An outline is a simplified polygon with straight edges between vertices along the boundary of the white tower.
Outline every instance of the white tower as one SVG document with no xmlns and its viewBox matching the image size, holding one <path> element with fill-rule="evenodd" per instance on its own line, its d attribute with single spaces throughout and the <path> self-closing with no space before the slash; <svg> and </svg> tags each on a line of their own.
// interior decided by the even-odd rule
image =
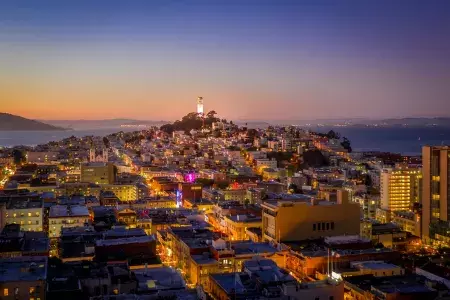
<svg viewBox="0 0 450 300">
<path fill-rule="evenodd" d="M 203 115 L 204 111 L 203 104 L 203 97 L 198 97 L 197 100 L 197 114 L 199 114 Z"/>
</svg>

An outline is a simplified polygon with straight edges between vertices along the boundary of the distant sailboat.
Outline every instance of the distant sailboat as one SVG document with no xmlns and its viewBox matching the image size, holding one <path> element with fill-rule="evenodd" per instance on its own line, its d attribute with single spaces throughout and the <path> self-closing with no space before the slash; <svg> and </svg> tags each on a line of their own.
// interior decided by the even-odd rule
<svg viewBox="0 0 450 300">
<path fill-rule="evenodd" d="M 421 137 L 419 137 L 418 139 L 420 142 L 421 138 Z"/>
</svg>

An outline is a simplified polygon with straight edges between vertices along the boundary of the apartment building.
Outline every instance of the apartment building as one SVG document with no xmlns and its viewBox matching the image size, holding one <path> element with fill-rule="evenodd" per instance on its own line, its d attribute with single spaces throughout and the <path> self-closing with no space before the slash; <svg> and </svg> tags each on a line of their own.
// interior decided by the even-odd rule
<svg viewBox="0 0 450 300">
<path fill-rule="evenodd" d="M 50 208 L 49 217 L 48 216 L 49 224 L 49 238 L 56 238 L 60 237 L 62 228 L 83 226 L 89 222 L 90 216 L 87 206 L 73 205 L 75 206 L 63 205 L 55 205 Z"/>
<path fill-rule="evenodd" d="M 43 231 L 43 217 L 44 213 L 43 202 L 40 198 L 24 197 L 11 197 L 4 211 L 5 215 L 5 224 L 20 224 L 22 231 Z"/>
</svg>

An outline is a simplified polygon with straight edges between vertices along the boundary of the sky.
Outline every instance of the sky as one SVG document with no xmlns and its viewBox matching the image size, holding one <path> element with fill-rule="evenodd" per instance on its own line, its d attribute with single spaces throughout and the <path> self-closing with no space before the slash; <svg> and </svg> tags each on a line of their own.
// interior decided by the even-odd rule
<svg viewBox="0 0 450 300">
<path fill-rule="evenodd" d="M 191 0 L 135 0 L 131 1 L 101 0 L 54 1 L 46 0 L 1 0 L 0 5 L 0 111 L 35 119 L 93 119 L 132 118 L 150 120 L 175 120 L 196 109 L 196 97 L 203 96 L 206 111 L 214 109 L 221 116 L 231 119 L 275 120 L 292 119 L 354 118 L 359 117 L 374 118 L 418 116 L 450 116 L 450 1 L 380 0 L 313 0 L 309 1 L 259 0 Z"/>
</svg>

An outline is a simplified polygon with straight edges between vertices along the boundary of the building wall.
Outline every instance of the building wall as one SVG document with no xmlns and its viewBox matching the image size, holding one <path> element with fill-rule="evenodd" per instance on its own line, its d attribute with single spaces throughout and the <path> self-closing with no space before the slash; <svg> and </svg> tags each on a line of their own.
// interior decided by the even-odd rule
<svg viewBox="0 0 450 300">
<path fill-rule="evenodd" d="M 46 296 L 46 284 L 44 280 L 38 281 L 22 281 L 0 282 L 0 299 L 5 300 L 28 300 L 33 299 L 37 300 L 39 297 L 41 300 L 45 300 Z"/>
<path fill-rule="evenodd" d="M 419 201 L 419 180 L 421 177 L 421 171 L 418 169 L 395 169 L 391 170 L 384 170 L 381 174 L 381 182 L 380 186 L 381 200 L 381 206 L 386 209 L 394 211 L 410 210 L 413 203 Z"/>
<path fill-rule="evenodd" d="M 21 224 L 21 230 L 26 231 L 43 231 L 43 212 L 44 214 L 43 208 L 28 208 L 24 209 L 5 209 L 5 224 Z"/>
<path fill-rule="evenodd" d="M 102 187 L 101 187 L 103 191 L 108 191 L 112 192 L 122 201 L 133 201 L 138 200 L 138 189 L 136 185 L 120 185 L 116 184 L 118 185 L 102 185 Z"/>
<path fill-rule="evenodd" d="M 272 212 L 268 212 L 267 208 L 263 203 L 263 240 L 268 241 L 272 240 L 291 241 L 305 240 L 311 238 L 319 238 L 324 236 L 357 235 L 360 233 L 360 208 L 358 204 L 326 205 L 311 205 L 303 203 L 298 203 L 291 206 L 279 207 L 275 217 Z"/>
<path fill-rule="evenodd" d="M 58 155 L 58 153 L 49 151 L 47 152 L 36 152 L 30 151 L 26 153 L 27 162 L 30 163 L 37 163 L 35 164 L 44 163 L 48 163 L 53 161 L 57 161 Z"/>
<path fill-rule="evenodd" d="M 74 216 L 72 217 L 63 217 L 65 218 L 59 217 L 55 218 L 49 217 L 49 238 L 57 238 L 61 236 L 61 228 L 73 227 L 77 227 L 82 226 L 89 221 L 89 216 Z"/>
<path fill-rule="evenodd" d="M 261 220 L 253 222 L 254 221 L 250 222 L 241 221 L 243 222 L 236 221 L 236 222 L 226 217 L 227 218 L 224 218 L 226 226 L 226 234 L 230 235 L 231 240 L 246 240 L 250 239 L 246 232 L 246 229 L 252 227 L 261 228 L 262 226 L 262 222 Z"/>
<path fill-rule="evenodd" d="M 113 184 L 115 180 L 115 168 L 113 164 L 109 163 L 104 165 L 82 164 L 81 167 L 81 182 L 86 182 L 100 184 Z"/>
<path fill-rule="evenodd" d="M 323 283 L 317 286 L 314 285 L 318 284 L 313 282 L 309 284 L 305 283 L 305 288 L 299 288 L 297 290 L 295 286 L 287 286 L 284 290 L 284 294 L 294 299 L 311 300 L 327 300 L 331 299 L 336 300 L 344 300 L 344 284 L 343 282 L 327 284 Z"/>
</svg>

